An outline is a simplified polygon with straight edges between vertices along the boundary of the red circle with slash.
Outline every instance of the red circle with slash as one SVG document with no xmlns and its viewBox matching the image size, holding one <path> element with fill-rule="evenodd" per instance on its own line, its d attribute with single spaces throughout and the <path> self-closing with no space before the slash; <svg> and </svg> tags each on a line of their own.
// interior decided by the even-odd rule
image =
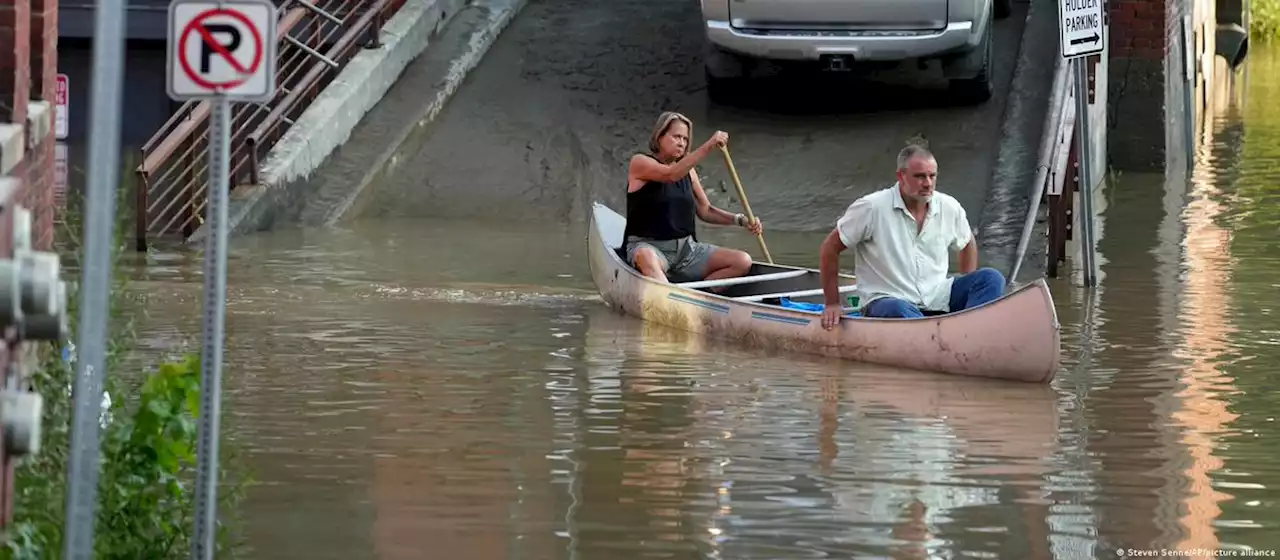
<svg viewBox="0 0 1280 560">
<path fill-rule="evenodd" d="M 185 75 L 198 86 L 215 91 L 231 89 L 240 85 L 261 66 L 264 53 L 262 34 L 245 15 L 237 11 L 226 9 L 212 9 L 200 13 L 184 27 L 179 39 L 179 63 Z M 248 30 L 253 41 L 254 55 L 250 63 L 246 66 L 236 59 L 234 55 L 214 39 L 204 24 L 207 19 L 219 16 L 226 16 L 243 25 Z M 186 47 L 193 33 L 199 35 L 201 40 L 221 58 L 242 76 L 238 79 L 216 82 L 202 77 L 192 66 Z"/>
</svg>

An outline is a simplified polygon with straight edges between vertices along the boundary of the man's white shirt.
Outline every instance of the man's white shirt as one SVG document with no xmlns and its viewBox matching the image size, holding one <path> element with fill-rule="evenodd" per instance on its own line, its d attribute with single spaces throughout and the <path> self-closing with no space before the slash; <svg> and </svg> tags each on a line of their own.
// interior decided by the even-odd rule
<svg viewBox="0 0 1280 560">
<path fill-rule="evenodd" d="M 854 271 L 861 308 L 882 297 L 895 297 L 911 303 L 922 309 L 949 311 L 950 294 L 953 278 L 948 277 L 950 253 L 964 248 L 973 237 L 964 208 L 950 195 L 935 191 L 930 201 L 926 219 L 917 234 L 917 224 L 907 209 L 897 183 L 889 187 L 866 195 L 853 202 L 838 221 L 836 227 L 842 243 L 854 254 Z"/>
</svg>

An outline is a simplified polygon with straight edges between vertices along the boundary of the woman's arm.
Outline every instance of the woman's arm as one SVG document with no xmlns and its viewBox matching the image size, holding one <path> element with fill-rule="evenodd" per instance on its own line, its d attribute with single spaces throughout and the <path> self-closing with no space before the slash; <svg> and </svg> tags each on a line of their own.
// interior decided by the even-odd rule
<svg viewBox="0 0 1280 560">
<path fill-rule="evenodd" d="M 695 199 L 697 216 L 705 222 L 718 225 L 732 225 L 745 226 L 745 216 L 739 221 L 738 215 L 715 207 L 711 204 L 703 189 L 696 171 L 691 170 L 690 175 L 693 193 Z"/>
<path fill-rule="evenodd" d="M 714 149 L 725 144 L 728 136 L 725 132 L 717 131 L 704 143 L 679 160 L 671 164 L 664 164 L 651 157 L 637 154 L 631 158 L 628 171 L 628 192 L 634 192 L 650 181 L 663 182 L 673 182 L 690 173 L 698 162 L 704 158 Z"/>
</svg>

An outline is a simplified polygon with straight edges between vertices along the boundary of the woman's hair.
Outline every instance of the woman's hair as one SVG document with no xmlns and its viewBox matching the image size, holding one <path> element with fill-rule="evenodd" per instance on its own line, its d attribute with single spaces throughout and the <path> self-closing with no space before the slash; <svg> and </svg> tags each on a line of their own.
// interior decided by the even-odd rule
<svg viewBox="0 0 1280 560">
<path fill-rule="evenodd" d="M 687 127 L 690 137 L 692 137 L 692 122 L 685 116 L 677 112 L 671 111 L 667 111 L 659 115 L 651 134 L 649 141 L 648 148 L 652 154 L 656 154 L 660 152 L 660 140 L 662 136 L 666 134 L 674 122 L 682 122 Z"/>
</svg>

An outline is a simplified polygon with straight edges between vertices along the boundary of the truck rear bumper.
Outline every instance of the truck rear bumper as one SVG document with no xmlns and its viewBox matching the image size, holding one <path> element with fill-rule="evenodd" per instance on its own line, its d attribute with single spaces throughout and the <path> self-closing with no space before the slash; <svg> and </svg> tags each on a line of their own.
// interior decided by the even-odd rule
<svg viewBox="0 0 1280 560">
<path fill-rule="evenodd" d="M 817 61 L 828 55 L 849 55 L 856 61 L 897 61 L 963 52 L 979 43 L 973 22 L 952 22 L 943 30 L 865 31 L 820 31 L 735 28 L 730 21 L 706 21 L 707 35 L 710 41 L 721 49 L 750 57 L 774 60 Z"/>
</svg>

